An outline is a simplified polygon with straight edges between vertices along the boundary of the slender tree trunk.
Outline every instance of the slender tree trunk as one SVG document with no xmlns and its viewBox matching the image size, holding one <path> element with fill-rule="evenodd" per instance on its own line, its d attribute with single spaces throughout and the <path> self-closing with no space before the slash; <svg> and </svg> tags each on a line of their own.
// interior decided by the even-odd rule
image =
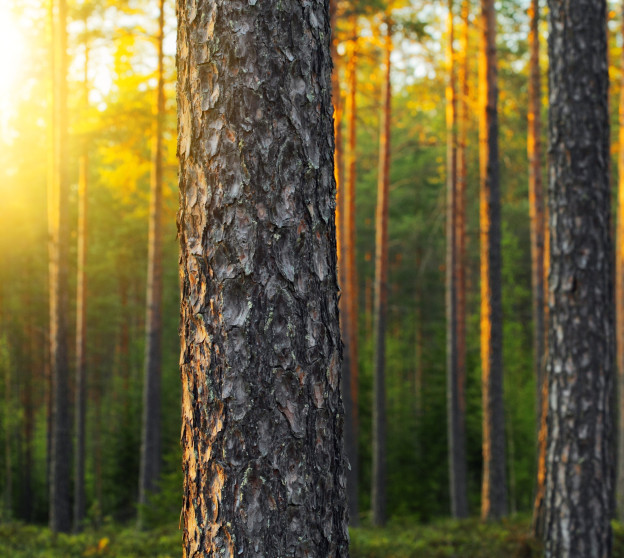
<svg viewBox="0 0 624 558">
<path fill-rule="evenodd" d="M 448 27 L 447 60 L 449 74 L 446 90 L 447 158 L 447 174 L 446 271 L 447 353 L 447 411 L 450 495 L 451 499 L 451 510 L 453 517 L 460 518 L 468 515 L 467 502 L 465 436 L 463 415 L 460 405 L 460 392 L 461 386 L 458 368 L 458 250 L 457 208 L 458 204 L 457 179 L 457 114 L 456 75 L 455 66 L 453 0 L 448 1 Z"/>
<path fill-rule="evenodd" d="M 49 211 L 50 332 L 52 387 L 52 437 L 50 495 L 50 528 L 55 532 L 68 532 L 71 526 L 70 482 L 71 444 L 69 407 L 68 403 L 69 387 L 68 352 L 68 259 L 69 237 L 68 205 L 69 189 L 68 160 L 67 69 L 67 34 L 66 27 L 67 11 L 66 0 L 57 0 L 54 12 L 54 50 L 55 54 L 54 99 L 54 162 L 53 181 L 50 186 Z"/>
<path fill-rule="evenodd" d="M 348 543 L 343 446 L 343 409 L 340 392 L 341 350 L 337 294 L 331 84 L 329 2 L 302 3 L 298 0 L 267 0 L 242 8 L 228 0 L 200 3 L 178 0 L 178 98 L 180 178 L 181 312 L 182 437 L 184 474 L 183 539 L 184 557 L 231 556 L 271 556 L 348 557 Z"/>
<path fill-rule="evenodd" d="M 76 445 L 74 467 L 74 507 L 73 528 L 74 532 L 80 532 L 85 516 L 85 460 L 87 384 L 86 371 L 86 318 L 87 290 L 85 269 L 87 248 L 88 168 L 88 148 L 86 136 L 82 140 L 81 153 L 79 162 L 78 203 L 78 228 L 76 314 L 76 386 L 75 419 Z M 89 52 L 88 46 L 85 42 L 83 102 L 83 115 L 88 107 L 88 74 Z"/>
<path fill-rule="evenodd" d="M 507 483 L 506 476 L 504 403 L 503 397 L 502 325 L 501 276 L 501 230 L 498 143 L 496 33 L 496 20 L 493 0 L 481 0 L 481 46 L 479 70 L 480 102 L 480 172 L 481 176 L 480 203 L 481 312 L 481 349 L 483 416 L 483 472 L 481 512 L 482 519 L 499 518 L 507 514 Z"/>
<path fill-rule="evenodd" d="M 349 504 L 350 524 L 354 526 L 359 524 L 358 489 L 359 468 L 358 463 L 358 319 L 356 255 L 355 189 L 356 185 L 356 128 L 357 108 L 356 104 L 357 82 L 357 16 L 350 16 L 350 24 L 352 35 L 349 42 L 347 69 L 347 77 L 349 89 L 346 104 L 346 112 L 348 119 L 348 141 L 346 153 L 346 174 L 343 191 L 344 249 L 343 259 L 345 288 L 341 296 L 346 312 L 348 326 L 342 330 L 345 356 L 343 367 L 350 381 L 344 383 L 344 391 L 349 390 L 349 394 L 343 398 L 351 400 L 348 408 L 345 404 L 346 420 L 345 445 L 351 468 L 347 476 L 347 495 Z"/>
<path fill-rule="evenodd" d="M 158 50 L 158 78 L 156 94 L 156 111 L 152 145 L 152 156 L 148 250 L 148 271 L 146 305 L 146 329 L 145 370 L 143 392 L 143 414 L 139 490 L 139 507 L 138 526 L 142 529 L 144 521 L 143 512 L 149 501 L 149 494 L 157 491 L 161 465 L 161 419 L 160 415 L 162 358 L 161 350 L 162 302 L 162 196 L 163 182 L 162 175 L 163 127 L 165 107 L 164 84 L 164 56 L 163 52 L 164 30 L 164 0 L 160 0 L 157 46 Z"/>
<path fill-rule="evenodd" d="M 355 406 L 353 398 L 353 380 L 352 369 L 358 364 L 353 362 L 353 351 L 354 337 L 352 315 L 350 267 L 352 250 L 349 216 L 349 184 L 345 179 L 345 163 L 344 142 L 342 133 L 344 113 L 344 105 L 341 93 L 339 74 L 339 63 L 337 29 L 337 0 L 330 0 L 330 15 L 332 31 L 331 51 L 334 68 L 332 74 L 332 97 L 334 109 L 334 133 L 335 137 L 334 170 L 337 189 L 337 202 L 336 217 L 339 283 L 341 290 L 339 302 L 341 337 L 343 341 L 342 392 L 345 411 L 345 430 L 344 434 L 345 450 L 350 466 L 347 471 L 347 490 L 350 524 L 355 525 L 358 519 L 357 498 L 357 439 L 355 423 Z"/>
<path fill-rule="evenodd" d="M 466 201 L 467 179 L 467 136 L 469 113 L 468 101 L 469 97 L 469 60 L 468 56 L 469 40 L 469 16 L 470 6 L 468 0 L 463 0 L 461 5 L 462 19 L 462 30 L 459 63 L 458 80 L 459 84 L 458 115 L 457 181 L 456 222 L 456 279 L 457 301 L 457 374 L 458 416 L 458 430 L 462 433 L 464 442 L 464 464 L 465 462 L 465 425 L 466 403 L 465 396 L 466 374 L 466 237 Z M 468 506 L 466 502 L 466 516 L 468 513 Z"/>
<path fill-rule="evenodd" d="M 527 154 L 529 166 L 529 204 L 531 236 L 532 292 L 534 367 L 536 381 L 537 429 L 537 472 L 535 498 L 533 510 L 533 534 L 538 537 L 542 536 L 543 520 L 543 507 L 545 471 L 546 437 L 546 417 L 542 416 L 547 408 L 541 400 L 548 385 L 544 383 L 545 371 L 545 328 L 544 313 L 545 299 L 544 292 L 545 270 L 544 232 L 545 228 L 542 176 L 541 133 L 541 84 L 539 58 L 540 47 L 539 40 L 539 29 L 540 11 L 539 0 L 531 0 L 529 11 L 530 25 L 529 42 L 530 56 Z"/>
<path fill-rule="evenodd" d="M 388 211 L 390 156 L 391 106 L 391 73 L 392 25 L 390 18 L 385 16 L 386 34 L 384 48 L 384 65 L 385 71 L 382 95 L 382 111 L 380 127 L 380 135 L 376 221 L 376 228 L 374 330 L 374 342 L 375 352 L 374 368 L 373 437 L 372 506 L 372 521 L 377 527 L 386 523 L 386 454 L 385 343 L 387 308 L 388 258 Z"/>
<path fill-rule="evenodd" d="M 614 509 L 614 420 L 615 342 L 612 250 L 610 230 L 609 136 L 606 4 L 605 0 L 549 1 L 550 163 L 549 186 L 551 261 L 550 294 L 550 327 L 548 360 L 549 394 L 545 510 L 545 549 L 547 557 L 603 558 L 611 555 L 611 520 Z"/>
<path fill-rule="evenodd" d="M 616 334 L 618 385 L 618 407 L 619 411 L 618 424 L 617 497 L 617 516 L 620 522 L 624 521 L 624 48 L 621 57 L 621 72 L 619 116 L 618 200 L 617 215 L 615 289 L 616 287 L 616 324 L 617 330 Z M 624 38 L 624 18 L 621 33 Z M 624 17 L 624 1 L 622 7 L 622 13 Z"/>
<path fill-rule="evenodd" d="M 4 373 L 4 415 L 3 419 L 4 425 L 4 439 L 5 445 L 4 449 L 5 457 L 4 499 L 3 506 L 4 510 L 3 517 L 4 521 L 10 521 L 12 517 L 13 485 L 13 462 L 12 449 L 13 427 L 14 419 L 12 415 L 12 381 L 11 366 L 8 345 L 6 340 L 6 336 L 0 337 L 0 368 Z"/>
</svg>

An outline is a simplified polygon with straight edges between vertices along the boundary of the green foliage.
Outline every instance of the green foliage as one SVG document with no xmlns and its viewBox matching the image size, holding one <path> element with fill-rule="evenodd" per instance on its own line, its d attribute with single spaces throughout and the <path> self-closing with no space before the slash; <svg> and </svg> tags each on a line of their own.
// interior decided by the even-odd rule
<svg viewBox="0 0 624 558">
<path fill-rule="evenodd" d="M 461 521 L 443 521 L 428 525 L 420 525 L 411 521 L 392 522 L 387 528 L 380 529 L 364 528 L 352 529 L 350 552 L 351 558 L 451 558 L 459 556 L 467 558 L 529 558 L 541 556 L 539 543 L 529 536 L 529 522 L 525 519 L 517 519 L 496 523 L 483 523 L 475 519 Z"/>
</svg>

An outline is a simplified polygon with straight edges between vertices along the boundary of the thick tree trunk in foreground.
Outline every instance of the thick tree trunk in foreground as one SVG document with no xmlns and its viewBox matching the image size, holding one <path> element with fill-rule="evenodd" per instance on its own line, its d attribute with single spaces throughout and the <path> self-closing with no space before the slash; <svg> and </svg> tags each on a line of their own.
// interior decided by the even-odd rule
<svg viewBox="0 0 624 558">
<path fill-rule="evenodd" d="M 345 282 L 341 295 L 347 315 L 348 326 L 343 333 L 343 339 L 348 338 L 344 345 L 345 358 L 343 364 L 344 372 L 349 381 L 343 383 L 343 398 L 345 402 L 345 448 L 351 467 L 347 474 L 347 493 L 349 508 L 350 525 L 358 525 L 359 508 L 358 503 L 358 482 L 359 476 L 358 455 L 358 299 L 356 257 L 355 189 L 356 185 L 356 128 L 357 108 L 356 104 L 357 82 L 357 16 L 351 16 L 350 24 L 352 35 L 349 41 L 347 72 L 347 79 L 349 88 L 346 102 L 347 130 L 347 147 L 345 157 L 346 169 L 343 193 L 344 244 L 345 248 L 343 261 Z M 348 399 L 350 404 L 346 405 Z"/>
<path fill-rule="evenodd" d="M 458 135 L 457 130 L 456 58 L 453 44 L 455 35 L 454 31 L 453 0 L 449 0 L 448 7 L 447 61 L 449 74 L 446 90 L 447 162 L 446 261 L 447 379 L 447 410 L 450 494 L 451 500 L 451 510 L 453 517 L 467 517 L 467 501 L 465 437 L 463 414 L 460 404 L 463 395 L 458 366 L 458 270 L 459 266 L 458 257 L 459 252 L 458 233 L 457 148 Z"/>
<path fill-rule="evenodd" d="M 181 308 L 182 440 L 184 455 L 183 547 L 185 557 L 283 556 L 346 557 L 348 553 L 343 446 L 343 408 L 340 394 L 341 352 L 337 298 L 331 85 L 329 2 L 303 3 L 296 0 L 270 0 L 240 4 L 225 0 L 215 0 L 198 5 L 192 0 L 178 0 L 178 98 L 180 177 Z"/>
<path fill-rule="evenodd" d="M 386 464 L 385 367 L 385 345 L 387 301 L 388 255 L 388 219 L 391 113 L 391 73 L 392 27 L 390 19 L 386 17 L 386 33 L 384 51 L 384 64 L 385 72 L 382 96 L 382 111 L 380 127 L 377 204 L 376 211 L 376 243 L 375 262 L 374 343 L 373 428 L 373 438 L 372 503 L 372 525 L 380 526 L 386 523 Z"/>
<path fill-rule="evenodd" d="M 483 473 L 481 511 L 482 518 L 499 518 L 507 514 L 507 493 L 503 388 L 502 337 L 501 266 L 501 230 L 498 140 L 496 39 L 496 20 L 493 0 L 481 0 L 481 42 L 479 72 L 480 102 L 480 173 L 481 177 L 480 200 L 481 316 L 481 344 L 483 423 Z"/>
<path fill-rule="evenodd" d="M 87 205 L 88 183 L 88 148 L 86 136 L 82 140 L 82 151 L 79 161 L 78 208 L 78 228 L 76 317 L 76 385 L 75 426 L 76 438 L 74 478 L 74 507 L 73 528 L 74 532 L 80 531 L 85 517 L 85 453 L 86 431 L 86 408 L 87 390 L 86 367 L 86 276 L 85 271 L 87 247 Z M 83 104 L 83 112 L 85 115 L 88 104 L 88 48 L 85 44 Z"/>
<path fill-rule="evenodd" d="M 49 518 L 50 528 L 55 532 L 68 532 L 71 527 L 70 483 L 71 447 L 69 405 L 68 335 L 68 259 L 69 237 L 68 203 L 69 193 L 68 156 L 67 75 L 67 33 L 66 29 L 67 9 L 66 0 L 58 0 L 53 15 L 54 68 L 53 99 L 54 112 L 53 123 L 54 146 L 52 178 L 48 198 L 49 254 L 50 330 L 50 343 L 52 386 L 52 422 L 50 472 L 50 497 Z"/>
<path fill-rule="evenodd" d="M 618 384 L 618 406 L 619 410 L 618 421 L 618 453 L 617 488 L 616 492 L 617 498 L 617 516 L 620 521 L 624 521 L 624 48 L 621 57 L 621 75 L 619 109 L 619 124 L 618 195 L 616 241 L 616 267 L 615 271 L 616 303 L 616 337 Z M 624 20 L 623 18 L 621 33 L 624 38 Z M 624 1 L 621 9 L 624 16 Z"/>
<path fill-rule="evenodd" d="M 549 126 L 551 152 L 549 192 L 551 247 L 550 292 L 550 328 L 548 361 L 549 393 L 545 512 L 545 545 L 547 557 L 606 558 L 611 555 L 611 521 L 614 496 L 613 408 L 614 398 L 614 342 L 612 256 L 610 228 L 609 139 L 606 5 L 605 0 L 549 0 L 550 27 L 549 48 L 550 117 Z"/>
<path fill-rule="evenodd" d="M 154 134 L 152 140 L 152 158 L 150 200 L 147 295 L 145 365 L 143 393 L 143 414 L 139 490 L 139 528 L 143 523 L 143 508 L 149 501 L 149 494 L 157 490 L 161 465 L 161 429 L 160 425 L 161 377 L 162 360 L 161 349 L 162 305 L 162 194 L 163 184 L 162 173 L 163 127 L 165 106 L 164 87 L 164 59 L 163 50 L 164 28 L 164 0 L 160 0 L 158 36 L 158 79 L 156 95 L 156 113 Z"/>
</svg>

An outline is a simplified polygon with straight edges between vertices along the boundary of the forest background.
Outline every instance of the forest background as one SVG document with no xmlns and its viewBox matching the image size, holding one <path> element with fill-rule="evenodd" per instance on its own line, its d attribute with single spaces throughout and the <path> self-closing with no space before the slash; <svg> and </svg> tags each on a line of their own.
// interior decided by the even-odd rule
<svg viewBox="0 0 624 558">
<path fill-rule="evenodd" d="M 373 298 L 376 198 L 383 73 L 383 18 L 385 11 L 406 23 L 393 33 L 389 245 L 389 294 L 386 369 L 387 411 L 388 512 L 394 524 L 431 522 L 450 516 L 447 427 L 445 297 L 446 125 L 445 114 L 447 6 L 441 3 L 395 0 L 389 8 L 382 2 L 339 2 L 336 23 L 336 68 L 344 103 L 350 87 L 346 68 L 355 60 L 357 69 L 356 244 L 358 367 L 358 496 L 361 521 L 366 525 L 370 507 L 373 361 Z M 137 512 L 145 343 L 151 139 L 154 122 L 157 61 L 158 5 L 148 1 L 87 0 L 70 2 L 68 26 L 70 134 L 69 340 L 75 336 L 79 156 L 85 141 L 88 145 L 88 213 L 86 357 L 88 384 L 86 466 L 86 524 L 94 529 L 135 520 Z M 46 3 L 36 0 L 6 1 L 0 6 L 0 262 L 0 446 L 2 518 L 45 525 L 48 515 L 50 361 L 49 357 L 47 184 L 50 137 L 50 30 Z M 532 510 L 536 475 L 536 383 L 534 374 L 527 146 L 529 2 L 504 0 L 497 3 L 502 221 L 505 419 L 510 512 L 524 517 Z M 165 95 L 163 167 L 162 473 L 159 493 L 144 511 L 147 527 L 177 524 L 181 502 L 180 425 L 178 244 L 176 239 L 177 183 L 175 87 L 175 16 L 172 2 L 165 2 Z M 477 5 L 470 5 L 467 203 L 467 348 L 466 421 L 469 510 L 478 515 L 482 471 L 479 324 L 479 270 L 477 72 Z M 620 37 L 618 7 L 611 2 L 608 21 L 613 170 L 617 169 Z M 542 117 L 546 122 L 546 23 L 541 21 Z M 73 342 L 69 343 L 71 364 L 75 359 Z M 85 82 L 89 91 L 87 105 L 83 99 Z M 342 118 L 343 138 L 349 122 Z M 70 394 L 76 392 L 72 372 Z M 617 172 L 611 173 L 615 193 Z"/>
</svg>

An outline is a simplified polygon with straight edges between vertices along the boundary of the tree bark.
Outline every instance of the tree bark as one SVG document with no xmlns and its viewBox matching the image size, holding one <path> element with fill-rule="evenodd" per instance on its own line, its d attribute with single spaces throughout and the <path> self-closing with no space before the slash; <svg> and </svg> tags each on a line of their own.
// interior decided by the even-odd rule
<svg viewBox="0 0 624 558">
<path fill-rule="evenodd" d="M 156 111 L 152 143 L 152 155 L 148 252 L 148 263 L 146 327 L 145 368 L 143 392 L 143 414 L 139 490 L 139 503 L 138 526 L 142 528 L 144 521 L 144 507 L 149 503 L 149 494 L 157 491 L 161 465 L 161 419 L 160 415 L 162 358 L 161 351 L 162 305 L 162 196 L 163 182 L 162 175 L 163 127 L 165 107 L 164 84 L 164 56 L 163 52 L 164 30 L 164 0 L 160 0 L 157 43 L 158 55 L 158 78 L 156 94 Z"/>
<path fill-rule="evenodd" d="M 616 303 L 616 338 L 618 381 L 618 406 L 619 410 L 618 421 L 618 438 L 617 483 L 617 516 L 620 522 L 624 521 L 624 48 L 621 57 L 621 75 L 619 109 L 618 195 L 616 242 L 616 268 L 615 273 Z M 623 18 L 621 33 L 624 38 L 624 20 Z M 624 14 L 624 1 L 622 7 L 622 14 Z"/>
<path fill-rule="evenodd" d="M 547 557 L 565 558 L 570 557 L 599 558 L 611 556 L 611 520 L 614 501 L 614 425 L 613 421 L 614 381 L 613 255 L 610 234 L 609 138 L 606 2 L 602 0 L 549 0 L 550 168 L 549 192 L 551 249 L 550 290 L 550 329 L 547 371 L 549 379 L 548 435 L 545 508 L 545 549 Z"/>
<path fill-rule="evenodd" d="M 389 187 L 391 112 L 391 73 L 392 25 L 390 18 L 385 16 L 386 32 L 384 47 L 384 81 L 382 93 L 382 112 L 380 126 L 380 136 L 376 217 L 376 237 L 374 301 L 374 337 L 373 436 L 372 505 L 372 523 L 377 526 L 384 525 L 386 521 L 386 455 L 385 376 L 385 343 L 387 308 L 388 256 L 388 209 Z"/>
<path fill-rule="evenodd" d="M 480 124 L 480 226 L 481 290 L 481 349 L 483 416 L 483 472 L 481 512 L 482 519 L 499 518 L 507 514 L 507 489 L 505 447 L 505 430 L 503 389 L 501 275 L 501 230 L 498 143 L 496 32 L 496 19 L 493 0 L 481 0 L 481 42 L 479 72 Z"/>
<path fill-rule="evenodd" d="M 341 353 L 337 295 L 331 87 L 330 22 L 328 1 L 304 4 L 296 0 L 249 2 L 178 0 L 178 99 L 180 186 L 179 236 L 181 245 L 181 351 L 184 494 L 182 522 L 184 557 L 278 556 L 347 557 L 348 553 L 345 464 L 343 454 L 343 407 L 340 393 Z"/>
<path fill-rule="evenodd" d="M 78 239 L 77 260 L 76 327 L 76 384 L 75 423 L 76 443 L 74 467 L 74 507 L 73 528 L 74 532 L 80 532 L 85 516 L 85 461 L 87 384 L 86 373 L 86 317 L 87 291 L 85 267 L 86 263 L 87 245 L 88 171 L 88 150 L 87 139 L 83 136 L 79 164 L 78 201 L 78 226 L 77 235 Z M 83 115 L 88 107 L 88 73 L 89 51 L 88 46 L 85 42 L 84 78 L 83 95 Z"/>
<path fill-rule="evenodd" d="M 448 1 L 448 31 L 447 50 L 448 78 L 446 92 L 447 176 L 446 239 L 446 277 L 447 381 L 447 413 L 449 480 L 450 487 L 451 511 L 453 517 L 460 518 L 467 516 L 466 456 L 465 451 L 465 433 L 463 415 L 460 405 L 462 387 L 458 367 L 458 270 L 459 266 L 458 257 L 459 248 L 457 223 L 458 219 L 457 162 L 457 126 L 456 59 L 454 47 L 454 34 L 453 0 Z"/>
<path fill-rule="evenodd" d="M 71 527 L 70 482 L 71 447 L 70 422 L 68 399 L 69 387 L 68 346 L 68 259 L 69 237 L 68 205 L 69 191 L 68 158 L 67 69 L 67 32 L 66 27 L 67 11 L 66 0 L 57 0 L 53 11 L 54 71 L 53 97 L 54 115 L 53 129 L 54 143 L 53 168 L 48 200 L 49 221 L 49 278 L 50 300 L 50 341 L 52 384 L 52 422 L 49 523 L 53 532 L 68 532 Z"/>
<path fill-rule="evenodd" d="M 345 357 L 343 367 L 349 380 L 343 384 L 344 391 L 349 390 L 348 394 L 343 395 L 345 402 L 350 399 L 349 406 L 345 405 L 345 441 L 347 456 L 350 463 L 350 470 L 347 475 L 347 493 L 349 508 L 350 525 L 356 526 L 359 522 L 358 489 L 359 470 L 358 458 L 358 299 L 356 260 L 356 226 L 355 215 L 356 161 L 356 129 L 357 107 L 356 103 L 357 85 L 357 38 L 358 34 L 357 17 L 353 14 L 350 18 L 351 35 L 349 42 L 347 69 L 348 91 L 346 102 L 347 128 L 346 173 L 343 192 L 344 192 L 343 207 L 345 252 L 343 261 L 345 287 L 341 294 L 346 311 L 348 326 L 342 337 L 348 339 L 344 346 Z"/>
</svg>

